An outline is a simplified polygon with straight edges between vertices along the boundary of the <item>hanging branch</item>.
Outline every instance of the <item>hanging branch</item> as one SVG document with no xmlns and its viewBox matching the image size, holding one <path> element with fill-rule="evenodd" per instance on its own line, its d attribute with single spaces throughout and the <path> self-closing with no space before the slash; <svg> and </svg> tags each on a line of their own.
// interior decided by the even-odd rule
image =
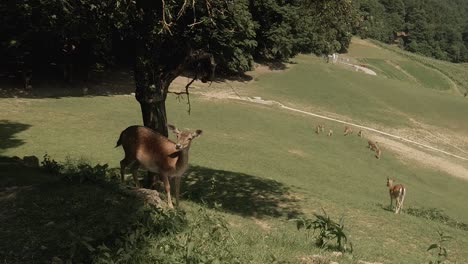
<svg viewBox="0 0 468 264">
<path fill-rule="evenodd" d="M 167 92 L 173 94 L 177 95 L 177 98 L 180 102 L 180 98 L 183 97 L 184 94 L 187 95 L 188 113 L 190 116 L 191 110 L 190 94 L 189 91 L 190 85 L 197 79 L 197 75 L 195 75 L 195 76 L 185 87 L 185 91 L 177 92 L 173 92 L 169 91 Z"/>
</svg>

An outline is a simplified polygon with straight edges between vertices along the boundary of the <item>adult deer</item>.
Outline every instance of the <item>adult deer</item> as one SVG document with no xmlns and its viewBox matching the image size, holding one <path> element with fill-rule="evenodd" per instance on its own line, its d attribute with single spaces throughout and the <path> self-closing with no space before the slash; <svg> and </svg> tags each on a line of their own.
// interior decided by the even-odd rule
<svg viewBox="0 0 468 264">
<path fill-rule="evenodd" d="M 324 125 L 323 124 L 319 124 L 316 128 L 316 133 L 318 134 L 322 132 L 324 132 Z"/>
<path fill-rule="evenodd" d="M 192 140 L 202 134 L 202 130 L 196 130 L 195 132 L 185 131 L 179 131 L 174 125 L 168 125 L 169 130 L 176 134 L 177 138 L 177 143 L 154 131 L 149 128 L 141 126 L 131 126 L 122 131 L 115 147 L 122 145 L 125 152 L 125 158 L 120 162 L 121 170 L 121 180 L 124 180 L 125 167 L 130 166 L 136 187 L 139 187 L 139 182 L 137 176 L 137 171 L 140 166 L 151 172 L 158 172 L 163 179 L 169 207 L 173 208 L 171 196 L 169 179 L 175 177 L 175 184 L 176 204 L 179 204 L 180 181 L 181 177 L 188 167 L 189 151 Z M 153 176 L 153 185 L 157 179 Z"/>
<path fill-rule="evenodd" d="M 371 140 L 368 140 L 368 148 L 373 151 L 376 151 L 378 148 L 379 150 L 378 143 L 376 140 L 375 142 Z"/>
<path fill-rule="evenodd" d="M 345 126 L 344 132 L 344 136 L 346 136 L 353 133 L 353 131 L 351 127 L 347 126 Z"/>
<path fill-rule="evenodd" d="M 401 184 L 393 185 L 393 180 L 387 177 L 387 187 L 389 188 L 389 192 L 391 201 L 390 208 L 393 208 L 393 200 L 397 201 L 396 202 L 395 214 L 399 213 L 403 205 L 404 200 L 406 193 L 406 188 L 402 185 Z"/>
<path fill-rule="evenodd" d="M 381 148 L 380 150 L 379 148 L 375 150 L 375 154 L 376 152 L 375 157 L 378 159 L 380 159 L 382 155 L 382 153 Z"/>
</svg>

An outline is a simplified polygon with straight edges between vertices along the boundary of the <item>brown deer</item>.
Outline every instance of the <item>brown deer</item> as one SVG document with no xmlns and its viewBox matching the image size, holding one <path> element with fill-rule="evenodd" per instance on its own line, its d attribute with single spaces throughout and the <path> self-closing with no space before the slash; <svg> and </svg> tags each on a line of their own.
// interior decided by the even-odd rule
<svg viewBox="0 0 468 264">
<path fill-rule="evenodd" d="M 401 211 L 405 197 L 406 193 L 406 188 L 402 185 L 401 184 L 393 185 L 394 180 L 387 178 L 387 187 L 389 188 L 389 192 L 391 201 L 390 207 L 392 210 L 393 206 L 393 200 L 397 201 L 396 202 L 395 214 L 399 213 Z"/>
<path fill-rule="evenodd" d="M 154 131 L 149 128 L 141 126 L 131 126 L 121 132 L 116 147 L 122 145 L 125 152 L 125 158 L 120 162 L 121 170 L 121 180 L 124 180 L 125 167 L 130 166 L 136 187 L 139 187 L 139 182 L 137 176 L 137 171 L 140 166 L 151 172 L 158 172 L 163 179 L 169 207 L 173 208 L 171 196 L 169 179 L 175 177 L 175 183 L 176 204 L 179 204 L 180 181 L 181 177 L 188 167 L 189 151 L 192 140 L 202 134 L 202 130 L 196 130 L 195 132 L 185 131 L 180 131 L 174 126 L 168 125 L 169 130 L 177 135 L 177 143 Z M 153 185 L 157 179 L 153 176 Z"/>
<path fill-rule="evenodd" d="M 378 143 L 376 140 L 375 142 L 371 140 L 368 140 L 368 148 L 373 151 L 376 151 L 378 148 L 379 150 Z"/>
<path fill-rule="evenodd" d="M 319 124 L 316 128 L 316 133 L 318 134 L 322 132 L 324 132 L 324 125 L 323 124 Z"/>
<path fill-rule="evenodd" d="M 380 150 L 379 148 L 375 150 L 376 155 L 374 156 L 378 159 L 380 159 L 382 154 L 381 148 Z"/>
<path fill-rule="evenodd" d="M 351 127 L 347 126 L 345 126 L 344 132 L 344 136 L 346 136 L 353 133 L 353 131 Z"/>
<path fill-rule="evenodd" d="M 328 136 L 332 136 L 333 134 L 333 130 L 329 130 L 328 134 L 326 135 Z"/>
<path fill-rule="evenodd" d="M 358 135 L 357 133 L 358 137 L 362 137 L 362 130 L 359 130 Z"/>
</svg>

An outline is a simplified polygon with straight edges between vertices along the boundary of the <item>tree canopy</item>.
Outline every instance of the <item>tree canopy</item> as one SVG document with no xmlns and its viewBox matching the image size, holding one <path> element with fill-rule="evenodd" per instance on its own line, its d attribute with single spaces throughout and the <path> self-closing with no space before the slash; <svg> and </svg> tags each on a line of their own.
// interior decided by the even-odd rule
<svg viewBox="0 0 468 264">
<path fill-rule="evenodd" d="M 29 0 L 21 1 L 5 0 L 0 5 L 0 12 L 3 25 L 0 29 L 0 53 L 4 59 L 4 68 L 17 68 L 24 73 L 32 70 L 35 75 L 46 69 L 58 73 L 65 72 L 70 80 L 72 71 L 83 73 L 72 77 L 85 79 L 91 68 L 97 65 L 110 65 L 123 62 L 135 65 L 136 99 L 141 103 L 144 124 L 167 135 L 165 101 L 171 82 L 180 74 L 189 74 L 194 80 L 199 79 L 205 82 L 212 80 L 214 72 L 226 74 L 241 73 L 251 69 L 254 59 L 270 61 L 285 61 L 301 52 L 320 54 L 343 51 L 348 48 L 356 16 L 351 1 L 315 0 L 128 0 L 79 1 L 63 0 Z"/>
<path fill-rule="evenodd" d="M 356 0 L 354 3 L 359 12 L 360 24 L 356 29 L 356 33 L 365 38 L 371 38 L 388 43 L 394 43 L 409 51 L 418 53 L 439 59 L 455 62 L 468 62 L 468 0 L 450 0 L 446 1 L 428 0 Z"/>
</svg>

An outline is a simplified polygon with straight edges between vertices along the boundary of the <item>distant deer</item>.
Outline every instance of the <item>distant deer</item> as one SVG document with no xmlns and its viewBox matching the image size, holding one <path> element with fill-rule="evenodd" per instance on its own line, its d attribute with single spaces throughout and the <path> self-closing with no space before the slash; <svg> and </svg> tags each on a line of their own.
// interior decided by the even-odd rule
<svg viewBox="0 0 468 264">
<path fill-rule="evenodd" d="M 401 211 L 406 193 L 406 188 L 402 185 L 401 184 L 393 185 L 393 180 L 387 177 L 387 187 L 389 188 L 389 192 L 391 201 L 390 208 L 393 208 L 393 200 L 397 201 L 396 202 L 395 214 L 399 213 Z"/>
<path fill-rule="evenodd" d="M 326 135 L 328 136 L 332 136 L 333 134 L 333 130 L 329 130 L 328 134 Z"/>
<path fill-rule="evenodd" d="M 375 157 L 378 159 L 380 159 L 382 154 L 382 153 L 381 149 L 376 149 L 375 152 L 376 153 Z"/>
<path fill-rule="evenodd" d="M 323 124 L 319 124 L 316 128 L 316 133 L 318 134 L 322 132 L 324 132 L 324 125 Z"/>
<path fill-rule="evenodd" d="M 379 150 L 378 143 L 376 140 L 375 142 L 371 140 L 368 140 L 368 148 L 373 151 L 376 151 L 378 148 Z"/>
<path fill-rule="evenodd" d="M 163 179 L 169 207 L 173 208 L 171 196 L 169 179 L 175 177 L 175 184 L 176 204 L 179 204 L 180 181 L 181 177 L 188 167 L 189 151 L 192 140 L 202 134 L 202 130 L 196 130 L 195 132 L 185 131 L 180 131 L 174 126 L 168 125 L 169 130 L 177 135 L 177 143 L 174 142 L 149 128 L 141 126 L 131 126 L 121 132 L 116 147 L 122 145 L 125 152 L 125 158 L 120 162 L 121 170 L 121 180 L 124 180 L 125 167 L 130 166 L 136 187 L 139 187 L 139 182 L 137 176 L 137 171 L 140 166 L 151 172 L 159 172 Z M 153 185 L 156 179 L 154 176 Z"/>
<path fill-rule="evenodd" d="M 344 136 L 346 136 L 353 133 L 353 131 L 351 127 L 347 126 L 345 126 L 344 132 Z"/>
<path fill-rule="evenodd" d="M 358 135 L 357 133 L 358 137 L 362 137 L 362 130 L 359 130 Z"/>
</svg>

